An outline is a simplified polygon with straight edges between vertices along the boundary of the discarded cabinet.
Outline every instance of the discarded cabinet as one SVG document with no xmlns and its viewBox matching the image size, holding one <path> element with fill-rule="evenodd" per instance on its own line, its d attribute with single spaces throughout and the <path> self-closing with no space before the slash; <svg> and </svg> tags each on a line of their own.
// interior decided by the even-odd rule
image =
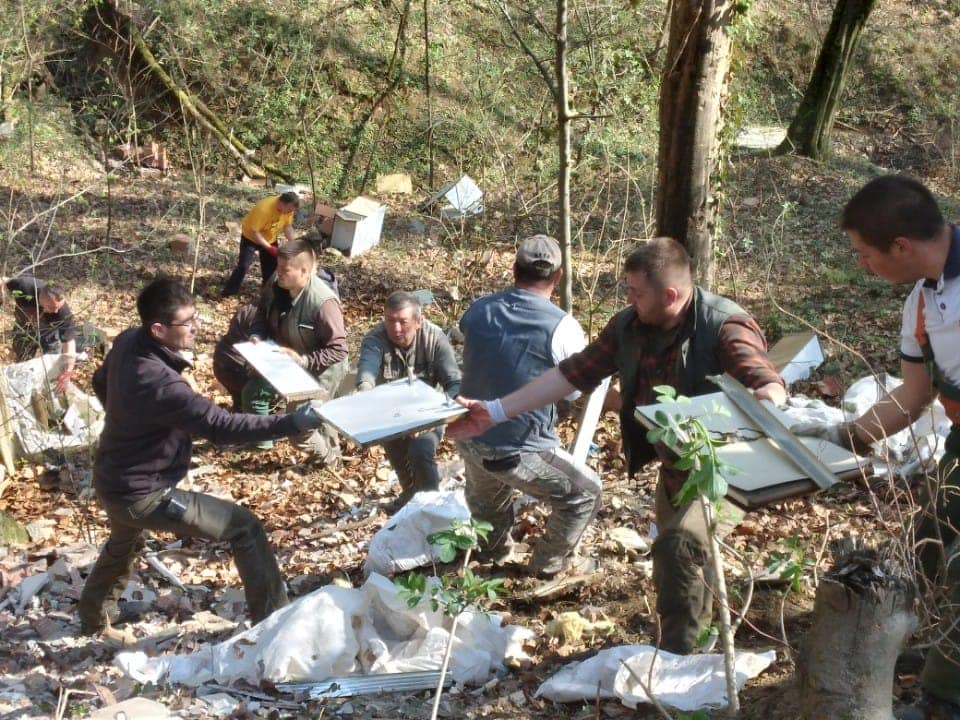
<svg viewBox="0 0 960 720">
<path fill-rule="evenodd" d="M 361 254 L 379 243 L 386 207 L 374 200 L 364 197 L 358 197 L 337 212 L 333 226 L 331 245 L 351 257 Z"/>
</svg>

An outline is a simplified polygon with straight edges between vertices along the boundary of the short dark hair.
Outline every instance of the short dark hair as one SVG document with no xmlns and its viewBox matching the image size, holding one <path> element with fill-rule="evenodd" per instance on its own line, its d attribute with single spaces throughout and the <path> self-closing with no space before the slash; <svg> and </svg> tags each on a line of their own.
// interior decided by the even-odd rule
<svg viewBox="0 0 960 720">
<path fill-rule="evenodd" d="M 551 269 L 548 267 L 540 267 L 528 265 L 521 265 L 515 262 L 513 267 L 514 277 L 516 281 L 523 283 L 542 283 L 551 279 L 560 269 Z"/>
<path fill-rule="evenodd" d="M 61 284 L 48 284 L 39 290 L 39 294 L 49 297 L 58 302 L 65 299 L 66 295 L 66 290 Z"/>
<path fill-rule="evenodd" d="M 137 309 L 143 327 L 148 328 L 152 324 L 156 322 L 167 324 L 174 321 L 177 311 L 185 307 L 191 307 L 195 305 L 193 297 L 179 281 L 168 277 L 162 277 L 154 280 L 141 291 L 137 299 Z"/>
<path fill-rule="evenodd" d="M 292 205 L 296 208 L 299 208 L 300 204 L 300 196 L 296 192 L 292 191 L 288 191 L 283 193 L 279 196 L 279 200 L 284 203 L 288 205 Z"/>
<path fill-rule="evenodd" d="M 315 264 L 316 260 L 316 252 L 313 245 L 307 240 L 303 238 L 295 238 L 283 244 L 278 249 L 278 257 L 283 258 L 288 261 L 292 261 L 298 258 L 302 255 L 308 253 L 310 262 Z"/>
<path fill-rule="evenodd" d="M 624 273 L 642 272 L 648 284 L 658 289 L 664 289 L 679 273 L 686 284 L 687 278 L 692 284 L 692 260 L 682 244 L 670 237 L 657 237 L 642 242 L 633 248 L 624 260 Z"/>
<path fill-rule="evenodd" d="M 918 180 L 903 174 L 890 174 L 875 178 L 862 187 L 845 205 L 840 221 L 841 229 L 856 232 L 863 242 L 884 252 L 888 252 L 895 238 L 902 237 L 921 241 L 934 239 L 946 225 L 943 216 L 931 192 Z"/>
<path fill-rule="evenodd" d="M 401 310 L 410 307 L 414 308 L 414 316 L 418 318 L 421 316 L 421 304 L 418 298 L 414 294 L 404 291 L 395 291 L 388 296 L 385 302 L 385 310 Z"/>
</svg>

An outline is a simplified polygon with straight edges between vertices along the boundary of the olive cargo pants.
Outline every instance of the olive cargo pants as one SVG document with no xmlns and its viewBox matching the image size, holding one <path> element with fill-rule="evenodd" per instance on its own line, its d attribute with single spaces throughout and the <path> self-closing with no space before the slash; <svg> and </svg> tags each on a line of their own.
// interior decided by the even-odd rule
<svg viewBox="0 0 960 720">
<path fill-rule="evenodd" d="M 118 601 L 125 587 L 135 558 L 142 545 L 144 530 L 162 530 L 182 536 L 200 537 L 230 543 L 237 569 L 244 586 L 248 612 L 254 624 L 261 621 L 275 610 L 287 604 L 287 596 L 276 558 L 261 523 L 252 512 L 233 503 L 206 494 L 169 488 L 159 490 L 130 503 L 100 501 L 107 513 L 110 525 L 110 535 L 85 583 L 79 602 L 79 612 L 82 631 L 90 635 L 103 628 L 107 619 L 116 617 Z"/>
</svg>

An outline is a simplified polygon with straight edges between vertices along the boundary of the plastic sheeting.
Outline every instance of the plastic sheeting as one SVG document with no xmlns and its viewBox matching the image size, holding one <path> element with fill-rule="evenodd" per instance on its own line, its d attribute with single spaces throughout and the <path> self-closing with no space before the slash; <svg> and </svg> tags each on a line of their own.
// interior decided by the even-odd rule
<svg viewBox="0 0 960 720">
<path fill-rule="evenodd" d="M 468 521 L 471 516 L 462 488 L 452 491 L 419 492 L 405 505 L 371 538 L 367 559 L 364 564 L 364 573 L 368 576 L 372 573 L 389 575 L 429 565 L 439 559 L 438 550 L 427 542 L 427 536 L 435 532 L 449 528 L 452 520 Z"/>
<path fill-rule="evenodd" d="M 691 711 L 702 708 L 722 707 L 728 704 L 722 654 L 677 655 L 646 645 L 629 645 L 602 650 L 588 660 L 568 664 L 540 686 L 535 695 L 559 702 L 570 702 L 603 698 L 618 698 L 630 708 L 649 701 L 641 685 L 624 666 L 624 662 L 647 684 L 659 702 L 681 711 Z M 776 659 L 773 650 L 762 653 L 736 652 L 737 688 L 768 667 Z"/>
<path fill-rule="evenodd" d="M 279 610 L 254 627 L 222 643 L 210 645 L 190 654 L 148 657 L 142 652 L 121 652 L 114 661 L 125 672 L 139 682 L 172 683 L 195 686 L 208 682 L 228 684 L 240 679 L 257 686 L 263 679 L 273 682 L 318 682 L 330 677 L 362 673 L 390 673 L 439 668 L 453 619 L 430 609 L 427 601 L 409 609 L 390 580 L 374 573 L 360 589 L 325 586 Z M 510 658 L 527 659 L 521 644 L 533 637 L 533 632 L 517 626 L 502 626 L 499 615 L 465 611 L 460 618 L 451 655 L 450 672 L 456 682 L 482 684 Z"/>
</svg>

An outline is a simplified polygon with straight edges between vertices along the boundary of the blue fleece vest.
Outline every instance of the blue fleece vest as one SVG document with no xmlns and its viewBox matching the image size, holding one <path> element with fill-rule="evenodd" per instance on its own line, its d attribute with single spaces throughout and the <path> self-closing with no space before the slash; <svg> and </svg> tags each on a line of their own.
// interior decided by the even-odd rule
<svg viewBox="0 0 960 720">
<path fill-rule="evenodd" d="M 545 371 L 555 366 L 552 353 L 552 336 L 566 313 L 546 298 L 518 288 L 513 287 L 475 301 L 460 320 L 460 327 L 465 337 L 461 394 L 475 399 L 488 400 L 502 397 L 521 387 Z M 535 452 L 557 447 L 560 442 L 555 430 L 557 408 L 552 405 L 522 414 L 481 434 L 476 440 L 497 450 L 497 455 L 506 452 Z"/>
</svg>

